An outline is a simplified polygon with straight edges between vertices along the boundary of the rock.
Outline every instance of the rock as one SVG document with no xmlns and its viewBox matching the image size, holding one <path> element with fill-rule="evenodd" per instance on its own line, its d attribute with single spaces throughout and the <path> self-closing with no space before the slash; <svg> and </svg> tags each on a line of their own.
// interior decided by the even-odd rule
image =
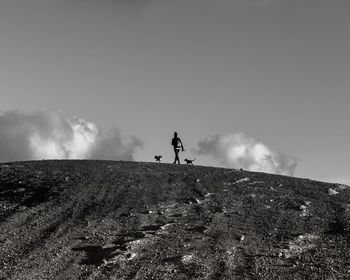
<svg viewBox="0 0 350 280">
<path fill-rule="evenodd" d="M 328 192 L 330 196 L 331 195 L 335 195 L 339 194 L 339 192 L 332 188 L 329 188 Z"/>
</svg>

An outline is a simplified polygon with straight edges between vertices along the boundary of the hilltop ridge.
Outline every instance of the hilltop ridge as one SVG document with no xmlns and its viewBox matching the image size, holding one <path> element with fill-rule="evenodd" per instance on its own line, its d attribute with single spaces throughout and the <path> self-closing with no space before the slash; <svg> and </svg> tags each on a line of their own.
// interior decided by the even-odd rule
<svg viewBox="0 0 350 280">
<path fill-rule="evenodd" d="M 350 188 L 344 185 L 318 182 L 312 180 L 230 169 L 196 166 L 133 162 L 78 160 L 47 160 L 9 163 L 0 164 L 0 279 L 26 280 L 31 279 L 247 279 L 347 279 L 350 274 Z"/>
</svg>

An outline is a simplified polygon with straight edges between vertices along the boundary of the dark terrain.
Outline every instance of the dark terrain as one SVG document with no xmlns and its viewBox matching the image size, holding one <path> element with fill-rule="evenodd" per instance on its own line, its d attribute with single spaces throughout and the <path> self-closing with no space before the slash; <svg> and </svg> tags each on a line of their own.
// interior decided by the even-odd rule
<svg viewBox="0 0 350 280">
<path fill-rule="evenodd" d="M 149 163 L 101 161 L 38 161 L 0 164 L 0 280 L 83 279 L 177 279 L 350 279 L 350 190 L 348 186 L 274 175 L 218 168 Z"/>
</svg>

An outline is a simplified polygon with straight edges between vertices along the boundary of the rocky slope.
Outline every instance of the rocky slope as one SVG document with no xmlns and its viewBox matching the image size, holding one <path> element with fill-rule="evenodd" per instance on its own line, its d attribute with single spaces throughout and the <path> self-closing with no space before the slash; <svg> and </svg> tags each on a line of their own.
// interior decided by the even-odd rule
<svg viewBox="0 0 350 280">
<path fill-rule="evenodd" d="M 148 163 L 98 161 L 38 161 L 0 164 L 0 280 L 57 279 L 273 279 L 350 279 L 350 188 L 346 186 L 267 174 L 217 168 Z"/>
</svg>

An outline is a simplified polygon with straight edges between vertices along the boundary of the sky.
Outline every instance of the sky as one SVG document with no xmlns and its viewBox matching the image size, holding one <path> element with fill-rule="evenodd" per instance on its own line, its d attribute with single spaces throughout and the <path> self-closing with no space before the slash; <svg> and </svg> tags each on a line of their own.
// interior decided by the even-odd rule
<svg viewBox="0 0 350 280">
<path fill-rule="evenodd" d="M 96 131 L 96 139 L 103 139 L 98 143 L 122 143 L 126 137 L 134 139 L 136 144 L 122 146 L 122 154 L 126 150 L 130 152 L 126 157 L 141 161 L 152 161 L 155 154 L 163 154 L 165 163 L 174 161 L 170 144 L 173 132 L 177 131 L 187 150 L 180 157 L 196 158 L 196 165 L 227 166 L 227 160 L 222 158 L 221 146 L 224 139 L 230 149 L 238 143 L 249 143 L 251 148 L 262 147 L 277 158 L 287 158 L 295 176 L 350 184 L 349 130 L 350 78 L 350 1 L 344 0 L 116 0 L 1 0 L 0 7 L 0 112 L 17 112 L 17 118 L 33 128 L 33 123 L 24 120 L 29 116 L 31 120 L 45 118 L 46 113 L 32 113 L 37 111 L 58 112 L 58 120 L 49 123 L 69 127 L 73 132 L 76 124 L 82 125 L 84 132 L 91 122 L 101 131 L 118 131 L 111 136 L 102 136 L 110 133 Z M 19 123 L 6 119 L 0 130 Z M 67 145 L 62 148 L 63 154 L 72 155 Z M 9 139 L 9 132 L 4 132 L 3 143 Z M 22 129 L 15 137 L 25 135 Z"/>
</svg>

